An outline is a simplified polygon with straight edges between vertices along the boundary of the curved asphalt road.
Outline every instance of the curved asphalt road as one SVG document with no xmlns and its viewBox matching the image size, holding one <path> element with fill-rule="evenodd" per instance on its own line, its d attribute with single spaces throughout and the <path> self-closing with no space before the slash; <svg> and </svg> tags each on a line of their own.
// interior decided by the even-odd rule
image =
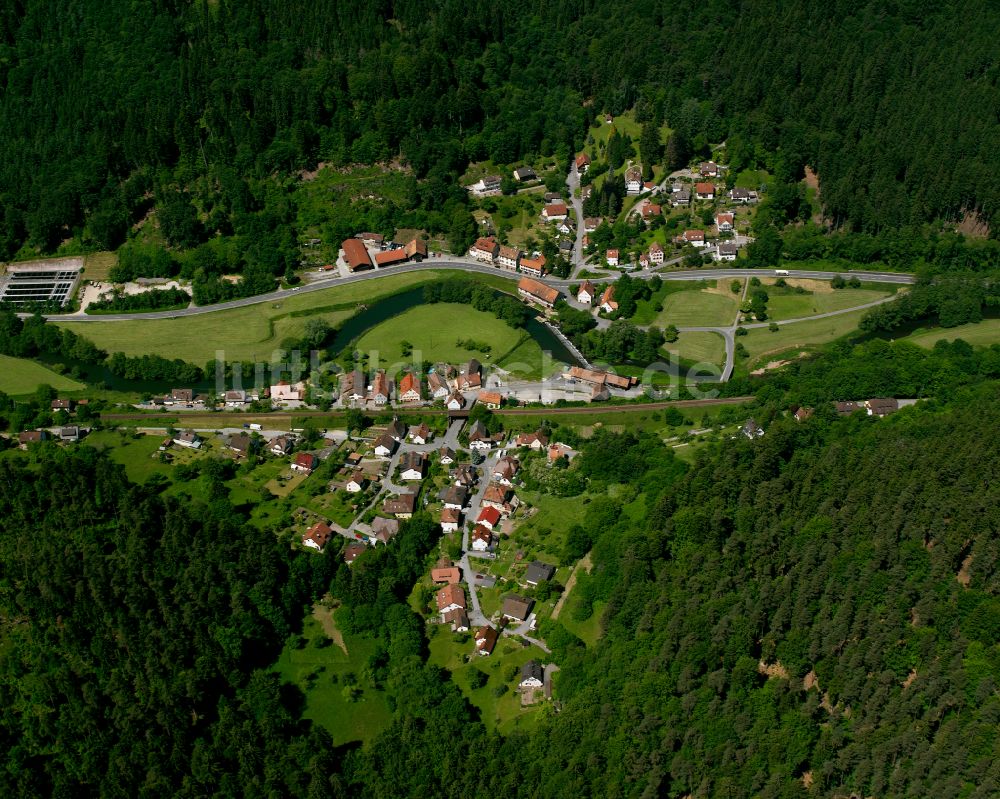
<svg viewBox="0 0 1000 799">
<path fill-rule="evenodd" d="M 422 262 L 366 271 L 347 277 L 323 278 L 303 286 L 207 306 L 190 307 L 181 310 L 123 314 L 105 314 L 92 316 L 84 314 L 65 314 L 47 315 L 45 319 L 62 322 L 101 322 L 152 319 L 167 319 L 180 318 L 275 301 L 302 294 L 379 278 L 391 274 L 443 269 L 512 277 L 514 273 L 471 261 L 459 260 L 436 260 L 432 258 Z M 704 280 L 747 277 L 754 274 L 772 276 L 776 270 L 720 269 L 695 269 L 667 272 L 637 271 L 631 274 L 632 278 L 649 279 L 656 275 L 665 280 Z M 915 275 L 907 273 L 852 272 L 851 276 L 865 281 L 904 284 L 916 283 Z M 787 277 L 829 280 L 837 273 L 820 271 L 790 270 Z M 564 291 L 578 280 L 546 279 L 545 284 Z M 618 277 L 610 274 L 607 279 Z"/>
</svg>

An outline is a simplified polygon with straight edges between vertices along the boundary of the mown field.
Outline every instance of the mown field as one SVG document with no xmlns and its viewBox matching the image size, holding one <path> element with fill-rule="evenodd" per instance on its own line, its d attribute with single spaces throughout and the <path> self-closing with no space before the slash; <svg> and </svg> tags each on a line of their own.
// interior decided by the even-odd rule
<svg viewBox="0 0 1000 799">
<path fill-rule="evenodd" d="M 672 324 L 678 327 L 709 327 L 730 326 L 734 321 L 740 305 L 736 294 L 723 294 L 717 290 L 704 289 L 695 291 L 683 291 L 671 293 L 663 300 L 663 308 L 653 323 L 662 328 Z"/>
<path fill-rule="evenodd" d="M 923 347 L 930 348 L 939 340 L 952 341 L 961 339 L 972 345 L 979 346 L 989 346 L 1000 342 L 1000 319 L 987 319 L 978 323 L 968 324 L 950 328 L 935 327 L 930 329 L 921 329 L 906 337 L 906 339 Z"/>
<path fill-rule="evenodd" d="M 380 297 L 445 276 L 453 276 L 454 272 L 428 271 L 413 273 L 391 274 L 380 278 L 285 298 L 281 300 L 175 319 L 155 320 L 98 321 L 85 323 L 59 322 L 60 326 L 68 327 L 109 352 L 121 351 L 128 355 L 156 354 L 170 358 L 178 358 L 201 365 L 215 357 L 217 350 L 224 350 L 226 360 L 251 360 L 268 357 L 287 338 L 300 336 L 308 319 L 317 316 L 334 326 L 354 314 L 360 302 L 371 302 Z"/>
<path fill-rule="evenodd" d="M 78 382 L 55 372 L 30 360 L 0 355 L 0 392 L 15 396 L 33 393 L 40 385 L 48 385 L 58 391 L 81 391 L 85 386 Z"/>
<path fill-rule="evenodd" d="M 676 342 L 665 345 L 664 349 L 670 352 L 676 352 L 686 361 L 695 363 L 704 362 L 715 364 L 721 368 L 725 363 L 725 341 L 719 333 L 692 331 L 690 332 L 682 332 Z"/>
<path fill-rule="evenodd" d="M 860 320 L 868 311 L 860 310 L 825 318 L 782 325 L 778 331 L 772 332 L 767 328 L 751 328 L 747 335 L 737 338 L 737 344 L 742 343 L 749 353 L 749 360 L 745 365 L 751 369 L 763 365 L 774 356 L 796 348 L 814 346 L 832 341 L 857 330 Z M 737 367 L 741 359 L 737 358 Z"/>
</svg>

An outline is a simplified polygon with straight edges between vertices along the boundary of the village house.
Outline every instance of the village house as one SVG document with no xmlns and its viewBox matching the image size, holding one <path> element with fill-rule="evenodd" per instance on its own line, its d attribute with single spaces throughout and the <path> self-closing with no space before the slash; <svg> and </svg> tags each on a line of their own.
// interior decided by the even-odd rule
<svg viewBox="0 0 1000 799">
<path fill-rule="evenodd" d="M 461 512 L 451 508 L 445 508 L 441 510 L 440 525 L 443 532 L 448 533 L 456 532 L 458 530 L 461 518 Z"/>
<path fill-rule="evenodd" d="M 378 458 L 387 459 L 395 452 L 398 442 L 390 435 L 387 432 L 382 434 L 375 440 L 374 449 L 374 453 Z"/>
<path fill-rule="evenodd" d="M 754 419 L 750 418 L 745 423 L 741 429 L 742 434 L 751 439 L 762 437 L 764 434 L 764 429 L 758 425 Z"/>
<path fill-rule="evenodd" d="M 469 488 L 475 485 L 478 480 L 478 475 L 475 468 L 468 464 L 464 464 L 456 467 L 450 474 L 450 478 L 455 485 L 460 487 Z"/>
<path fill-rule="evenodd" d="M 418 238 L 414 238 L 409 242 L 404 245 L 404 251 L 409 259 L 417 262 L 421 262 L 428 257 L 428 248 L 426 242 Z"/>
<path fill-rule="evenodd" d="M 699 182 L 695 184 L 695 197 L 699 200 L 714 200 L 715 194 L 715 187 L 713 183 L 709 182 Z"/>
<path fill-rule="evenodd" d="M 294 447 L 294 440 L 287 436 L 278 436 L 267 442 L 267 451 L 273 455 L 280 457 L 289 455 Z"/>
<path fill-rule="evenodd" d="M 601 297 L 599 306 L 600 310 L 606 313 L 613 313 L 617 311 L 619 306 L 618 303 L 614 300 L 615 290 L 615 285 L 610 283 L 604 291 Z"/>
<path fill-rule="evenodd" d="M 651 263 L 648 252 L 642 252 L 639 257 L 639 264 L 640 268 L 645 269 L 649 267 Z"/>
<path fill-rule="evenodd" d="M 799 407 L 794 414 L 794 418 L 798 421 L 804 421 L 812 417 L 814 413 L 814 408 L 810 407 Z"/>
<path fill-rule="evenodd" d="M 521 669 L 521 678 L 519 684 L 520 689 L 529 689 L 542 687 L 544 674 L 542 666 L 537 660 L 531 660 L 524 664 Z"/>
<path fill-rule="evenodd" d="M 431 576 L 432 582 L 446 585 L 453 584 L 457 584 L 461 582 L 461 570 L 453 564 L 450 560 L 445 559 L 440 564 L 431 571 Z"/>
<path fill-rule="evenodd" d="M 462 609 L 456 609 L 443 614 L 443 622 L 449 624 L 453 632 L 467 632 L 470 628 L 470 621 L 466 611 Z"/>
<path fill-rule="evenodd" d="M 520 271 L 525 274 L 538 278 L 543 277 L 545 273 L 546 259 L 544 255 L 539 254 L 530 258 L 522 257 L 519 262 Z"/>
<path fill-rule="evenodd" d="M 49 440 L 49 435 L 48 431 L 42 430 L 37 430 L 33 431 L 24 431 L 18 434 L 18 442 L 21 449 L 27 449 L 28 445 L 38 443 Z"/>
<path fill-rule="evenodd" d="M 689 188 L 682 186 L 675 188 L 671 195 L 671 204 L 673 207 L 677 207 L 690 204 L 691 200 L 691 192 Z"/>
<path fill-rule="evenodd" d="M 428 387 L 434 400 L 443 399 L 448 396 L 450 390 L 446 378 L 441 374 L 435 371 L 428 374 Z"/>
<path fill-rule="evenodd" d="M 442 489 L 438 496 L 444 504 L 446 509 L 460 511 L 464 507 L 469 495 L 469 489 L 464 486 L 455 485 L 451 485 Z"/>
<path fill-rule="evenodd" d="M 447 409 L 453 411 L 462 410 L 465 406 L 465 397 L 459 392 L 455 390 L 448 398 L 446 405 Z"/>
<path fill-rule="evenodd" d="M 368 482 L 366 475 L 362 470 L 358 469 L 353 472 L 353 473 L 345 485 L 345 490 L 350 493 L 359 493 L 364 490 Z"/>
<path fill-rule="evenodd" d="M 547 447 L 550 439 L 540 431 L 530 433 L 522 433 L 518 434 L 515 440 L 515 446 L 520 447 L 526 447 L 536 451 L 540 451 Z"/>
<path fill-rule="evenodd" d="M 729 192 L 729 196 L 732 202 L 739 204 L 749 204 L 757 201 L 757 192 L 750 190 L 739 188 L 734 188 Z"/>
<path fill-rule="evenodd" d="M 79 441 L 80 437 L 80 428 L 77 426 L 67 426 L 59 429 L 58 436 L 62 443 L 74 443 Z"/>
<path fill-rule="evenodd" d="M 385 237 L 381 234 L 368 231 L 356 233 L 355 238 L 361 240 L 366 246 L 378 249 L 383 249 L 385 245 Z"/>
<path fill-rule="evenodd" d="M 305 453 L 297 453 L 295 458 L 291 464 L 291 470 L 307 475 L 311 475 L 319 465 L 319 461 L 316 455 Z"/>
<path fill-rule="evenodd" d="M 494 442 L 492 437 L 481 420 L 475 420 L 469 429 L 468 437 L 470 448 L 482 451 L 489 451 L 492 447 Z"/>
<path fill-rule="evenodd" d="M 341 397 L 346 400 L 355 401 L 364 399 L 367 393 L 367 387 L 365 377 L 362 371 L 358 370 L 353 370 L 342 375 L 340 380 L 341 388 Z"/>
<path fill-rule="evenodd" d="M 173 443 L 184 448 L 197 449 L 201 447 L 203 441 L 199 435 L 192 430 L 188 430 L 176 434 L 173 438 Z"/>
<path fill-rule="evenodd" d="M 705 246 L 706 242 L 704 230 L 686 230 L 682 236 L 682 242 L 700 248 Z"/>
<path fill-rule="evenodd" d="M 501 613 L 503 617 L 514 621 L 523 622 L 527 620 L 534 603 L 532 599 L 513 594 L 505 598 L 502 606 Z"/>
<path fill-rule="evenodd" d="M 563 202 L 555 202 L 547 204 L 543 209 L 542 214 L 543 219 L 549 222 L 561 221 L 567 218 L 568 212 L 567 205 Z"/>
<path fill-rule="evenodd" d="M 63 410 L 71 413 L 73 409 L 73 400 L 69 399 L 55 399 L 51 401 L 50 406 L 52 411 L 56 411 Z"/>
<path fill-rule="evenodd" d="M 862 409 L 867 410 L 863 404 L 855 401 L 839 401 L 835 403 L 835 409 L 838 415 L 843 416 L 848 416 Z"/>
<path fill-rule="evenodd" d="M 494 508 L 504 516 L 508 516 L 516 510 L 520 503 L 518 499 L 511 488 L 497 483 L 491 483 L 485 490 L 481 503 L 481 507 L 490 507 Z"/>
<path fill-rule="evenodd" d="M 449 465 L 454 463 L 455 459 L 455 452 L 450 448 L 445 446 L 440 448 L 438 451 L 440 463 L 443 465 Z"/>
<path fill-rule="evenodd" d="M 521 182 L 529 181 L 537 179 L 537 176 L 534 170 L 530 167 L 518 167 L 513 172 L 513 176 L 516 181 Z"/>
<path fill-rule="evenodd" d="M 175 404 L 179 404 L 192 403 L 194 398 L 194 393 L 192 389 L 186 388 L 174 388 L 164 400 L 164 404 L 168 405 Z"/>
<path fill-rule="evenodd" d="M 466 390 L 479 388 L 482 384 L 482 365 L 477 359 L 472 358 L 463 369 L 461 373 L 455 380 L 455 386 L 456 390 Z"/>
<path fill-rule="evenodd" d="M 314 549 L 318 551 L 322 551 L 332 537 L 333 532 L 329 525 L 321 521 L 310 526 L 303 535 L 302 542 L 304 546 Z"/>
<path fill-rule="evenodd" d="M 591 162 L 589 155 L 585 153 L 581 153 L 575 158 L 575 163 L 577 170 L 580 174 L 585 174 L 589 169 Z"/>
<path fill-rule="evenodd" d="M 729 241 L 724 242 L 720 242 L 716 247 L 713 254 L 713 259 L 717 261 L 736 261 L 738 253 L 738 248 L 735 242 Z"/>
<path fill-rule="evenodd" d="M 607 249 L 605 259 L 608 266 L 613 267 L 619 266 L 619 249 Z"/>
<path fill-rule="evenodd" d="M 715 222 L 717 229 L 720 233 L 728 232 L 732 232 L 734 228 L 734 222 L 735 218 L 733 212 L 720 212 L 715 215 Z"/>
<path fill-rule="evenodd" d="M 245 391 L 241 390 L 227 390 L 223 395 L 224 404 L 226 408 L 241 408 L 248 403 L 247 396 Z"/>
<path fill-rule="evenodd" d="M 646 201 L 643 206 L 641 213 L 643 220 L 649 220 L 659 216 L 662 214 L 662 208 L 660 205 Z"/>
<path fill-rule="evenodd" d="M 398 533 L 400 528 L 400 523 L 398 519 L 391 519 L 383 517 L 376 517 L 371 521 L 372 535 L 372 539 L 386 546 Z"/>
<path fill-rule="evenodd" d="M 394 248 L 375 254 L 374 258 L 374 262 L 377 268 L 380 268 L 406 262 L 408 259 L 405 249 L 401 247 L 394 247 Z"/>
<path fill-rule="evenodd" d="M 531 302 L 537 303 L 547 308 L 552 308 L 559 297 L 559 291 L 553 288 L 529 278 L 522 278 L 518 284 L 518 291 L 519 295 Z"/>
<path fill-rule="evenodd" d="M 358 541 L 350 541 L 345 547 L 342 554 L 345 563 L 350 566 L 362 554 L 366 551 L 367 547 L 362 543 Z"/>
<path fill-rule="evenodd" d="M 499 245 L 493 237 L 480 237 L 469 251 L 469 256 L 477 260 L 493 264 L 499 250 Z"/>
<path fill-rule="evenodd" d="M 594 188 L 593 185 L 587 185 L 581 187 L 580 192 L 580 198 L 585 201 L 592 193 Z"/>
<path fill-rule="evenodd" d="M 487 408 L 495 410 L 500 408 L 502 404 L 503 398 L 499 392 L 491 391 L 480 391 L 477 400 L 481 404 L 485 405 Z"/>
<path fill-rule="evenodd" d="M 270 387 L 270 397 L 273 404 L 288 402 L 296 402 L 304 400 L 305 394 L 305 384 L 301 381 L 295 384 L 291 384 L 283 380 Z"/>
<path fill-rule="evenodd" d="M 421 400 L 421 387 L 419 377 L 412 373 L 408 372 L 401 377 L 399 385 L 398 398 L 400 402 L 416 402 Z"/>
<path fill-rule="evenodd" d="M 625 175 L 625 180 L 626 192 L 631 195 L 640 194 L 643 189 L 642 173 L 640 168 L 633 166 L 626 170 Z"/>
<path fill-rule="evenodd" d="M 536 586 L 545 581 L 550 581 L 553 577 L 555 573 L 555 567 L 549 564 L 536 560 L 528 565 L 525 577 L 525 584 L 532 586 Z"/>
<path fill-rule="evenodd" d="M 250 454 L 253 444 L 253 440 L 249 434 L 245 432 L 241 432 L 229 436 L 223 439 L 227 449 L 235 453 L 237 458 L 245 458 Z"/>
<path fill-rule="evenodd" d="M 430 442 L 432 438 L 432 434 L 426 422 L 422 422 L 420 425 L 411 427 L 408 434 L 412 442 L 418 445 L 422 445 Z"/>
<path fill-rule="evenodd" d="M 425 456 L 420 452 L 411 451 L 403 453 L 400 459 L 400 480 L 407 481 L 422 480 L 424 476 Z"/>
<path fill-rule="evenodd" d="M 451 583 L 438 590 L 436 594 L 436 601 L 439 613 L 443 614 L 452 610 L 459 609 L 464 610 L 466 607 L 466 599 L 464 589 L 458 583 Z"/>
<path fill-rule="evenodd" d="M 557 223 L 555 230 L 559 233 L 568 236 L 574 232 L 574 226 L 571 219 L 567 218 Z"/>
<path fill-rule="evenodd" d="M 499 511 L 495 508 L 483 508 L 476 520 L 476 527 L 482 526 L 492 532 L 495 526 L 499 524 L 501 517 Z"/>
<path fill-rule="evenodd" d="M 510 456 L 506 456 L 499 459 L 494 467 L 491 478 L 493 481 L 509 486 L 513 485 L 513 480 L 520 468 L 520 463 L 517 459 Z"/>
<path fill-rule="evenodd" d="M 492 546 L 493 537 L 491 529 L 481 524 L 476 524 L 470 536 L 470 545 L 472 550 L 478 552 L 486 552 L 491 550 Z M 488 509 L 496 512 L 499 519 L 499 513 L 492 509 Z"/>
<path fill-rule="evenodd" d="M 481 656 L 488 656 L 492 654 L 498 640 L 498 634 L 495 628 L 489 625 L 478 628 L 474 636 L 476 652 Z"/>
<path fill-rule="evenodd" d="M 567 458 L 568 461 L 575 453 L 570 446 L 558 442 L 553 444 L 548 448 L 547 459 L 550 464 L 561 458 Z"/>
<path fill-rule="evenodd" d="M 574 246 L 573 240 L 563 239 L 558 242 L 559 254 L 566 259 L 571 259 Z"/>
<path fill-rule="evenodd" d="M 497 260 L 500 267 L 510 270 L 516 270 L 521 258 L 521 252 L 517 247 L 504 246 L 500 246 Z"/>
<path fill-rule="evenodd" d="M 584 219 L 584 229 L 586 233 L 594 233 L 601 224 L 603 220 L 601 217 L 588 217 Z"/>
<path fill-rule="evenodd" d="M 651 262 L 655 264 L 662 264 L 664 261 L 665 254 L 661 245 L 657 242 L 653 242 L 649 248 L 649 257 Z"/>
<path fill-rule="evenodd" d="M 398 519 L 410 519 L 415 510 L 417 495 L 416 493 L 405 493 L 397 495 L 385 500 L 383 504 L 383 513 L 394 516 Z"/>
<path fill-rule="evenodd" d="M 585 280 L 579 287 L 576 297 L 578 302 L 585 305 L 590 306 L 593 302 L 596 291 L 595 285 L 588 280 Z"/>
<path fill-rule="evenodd" d="M 372 401 L 377 405 L 383 405 L 387 404 L 390 398 L 390 385 L 388 377 L 384 370 L 377 370 L 375 374 L 368 399 Z"/>
<path fill-rule="evenodd" d="M 498 175 L 489 175 L 482 177 L 481 182 L 482 187 L 481 192 L 484 195 L 501 192 L 502 176 Z"/>
<path fill-rule="evenodd" d="M 882 418 L 897 411 L 899 407 L 898 401 L 893 398 L 879 398 L 867 400 L 864 404 L 868 415 Z"/>
<path fill-rule="evenodd" d="M 407 430 L 406 425 L 400 420 L 398 416 L 394 416 L 391 422 L 386 426 L 385 433 L 398 443 L 402 443 L 406 436 Z"/>
<path fill-rule="evenodd" d="M 363 242 L 356 238 L 350 238 L 342 242 L 343 257 L 349 271 L 352 273 L 373 268 L 373 265 L 369 255 L 368 251 Z"/>
<path fill-rule="evenodd" d="M 546 192 L 543 196 L 544 202 L 547 204 L 555 202 L 562 202 L 563 200 L 562 195 L 558 192 Z"/>
<path fill-rule="evenodd" d="M 717 164 L 712 161 L 700 163 L 699 172 L 702 178 L 714 178 L 718 176 L 719 172 Z"/>
</svg>

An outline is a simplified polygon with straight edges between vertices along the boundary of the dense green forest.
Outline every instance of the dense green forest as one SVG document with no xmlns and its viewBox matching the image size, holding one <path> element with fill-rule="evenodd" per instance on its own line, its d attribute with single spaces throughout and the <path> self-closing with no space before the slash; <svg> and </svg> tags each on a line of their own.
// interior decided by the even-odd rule
<svg viewBox="0 0 1000 799">
<path fill-rule="evenodd" d="M 997 8 L 987 2 L 815 3 L 755 2 L 590 2 L 471 4 L 455 0 L 342 3 L 326 0 L 160 3 L 144 0 L 19 0 L 0 9 L 0 257 L 11 257 L 25 245 L 47 253 L 69 239 L 94 248 L 116 248 L 152 208 L 168 245 L 201 251 L 193 266 L 206 298 L 225 292 L 213 276 L 236 269 L 246 276 L 246 293 L 258 293 L 297 261 L 296 216 L 285 176 L 322 162 L 334 166 L 397 161 L 412 170 L 403 205 L 382 214 L 420 209 L 460 243 L 470 235 L 465 194 L 454 183 L 470 160 L 508 164 L 539 153 L 565 161 L 584 142 L 591 113 L 634 109 L 639 123 L 666 121 L 674 134 L 658 154 L 666 160 L 707 152 L 709 142 L 725 142 L 732 171 L 762 166 L 783 186 L 800 179 L 807 164 L 819 172 L 824 211 L 835 225 L 869 233 L 977 212 L 995 233 L 1000 227 L 998 62 L 992 34 L 1000 25 Z M 794 190 L 778 214 L 798 214 Z"/>
<path fill-rule="evenodd" d="M 565 490 L 592 496 L 582 521 L 566 539 L 568 560 L 589 549 L 595 568 L 577 586 L 586 608 L 602 602 L 601 641 L 589 649 L 558 625 L 542 629 L 562 669 L 557 683 L 562 712 L 542 718 L 535 730 L 502 737 L 489 733 L 446 674 L 427 664 L 423 624 L 405 602 L 411 586 L 424 569 L 440 530 L 423 514 L 405 526 L 394 545 L 365 553 L 350 569 L 339 561 L 337 544 L 323 557 L 297 553 L 239 520 L 220 485 L 191 507 L 158 495 L 159 483 L 135 486 L 101 453 L 44 446 L 25 464 L 0 459 L 0 613 L 2 617 L 0 732 L 8 758 L 2 777 L 4 795 L 227 796 L 762 796 L 988 797 L 1000 791 L 1000 650 L 996 474 L 1000 469 L 1000 445 L 983 431 L 1000 426 L 1000 394 L 989 382 L 883 420 L 836 417 L 826 405 L 800 424 L 769 402 L 755 412 L 768 431 L 762 439 L 723 441 L 688 467 L 654 436 L 601 431 L 585 440 Z M 391 726 L 367 746 L 334 748 L 324 732 L 300 719 L 301 698 L 266 669 L 308 603 L 328 589 L 345 604 L 339 623 L 380 636 L 371 678 L 391 688 L 395 710 Z M 646 503 L 639 525 L 604 489 L 630 483 Z"/>
</svg>

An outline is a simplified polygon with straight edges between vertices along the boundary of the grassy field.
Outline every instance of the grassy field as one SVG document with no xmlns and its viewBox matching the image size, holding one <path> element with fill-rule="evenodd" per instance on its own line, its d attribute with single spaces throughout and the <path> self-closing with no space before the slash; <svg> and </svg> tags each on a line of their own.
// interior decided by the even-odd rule
<svg viewBox="0 0 1000 799">
<path fill-rule="evenodd" d="M 33 393 L 40 385 L 46 384 L 58 391 L 79 391 L 86 387 L 83 384 L 61 375 L 31 360 L 23 359 L 0 355 L 0 391 L 13 396 Z"/>
<path fill-rule="evenodd" d="M 84 259 L 84 269 L 82 275 L 83 280 L 99 281 L 103 281 L 107 280 L 110 270 L 117 264 L 117 254 L 113 252 L 102 251 L 86 255 Z"/>
<path fill-rule="evenodd" d="M 153 435 L 122 435 L 115 431 L 94 431 L 83 439 L 83 443 L 101 450 L 107 450 L 111 460 L 124 466 L 129 480 L 142 483 L 155 473 L 170 477 L 172 467 L 153 457 L 163 440 L 163 436 Z"/>
<path fill-rule="evenodd" d="M 377 642 L 373 639 L 344 635 L 347 652 L 331 641 L 326 641 L 326 634 L 311 614 L 305 619 L 302 635 L 306 642 L 303 647 L 295 635 L 287 643 L 274 668 L 285 681 L 300 688 L 306 697 L 304 717 L 313 720 L 328 730 L 336 746 L 353 741 L 368 741 L 389 724 L 391 714 L 385 693 L 365 683 L 363 675 L 369 658 L 375 651 Z M 361 688 L 360 696 L 352 699 L 347 696 L 351 686 Z M 327 645 L 316 647 L 317 641 Z"/>
<path fill-rule="evenodd" d="M 519 639 L 501 637 L 491 657 L 480 657 L 472 654 L 474 647 L 471 639 L 460 640 L 446 627 L 437 624 L 431 630 L 429 662 L 451 671 L 452 679 L 469 701 L 479 709 L 482 721 L 489 729 L 507 733 L 530 726 L 536 721 L 542 705 L 521 709 L 517 684 L 520 678 L 519 668 L 529 660 L 536 659 L 544 663 L 549 662 L 549 656 L 535 646 L 524 647 Z M 487 675 L 487 683 L 473 690 L 471 682 L 475 669 Z"/>
<path fill-rule="evenodd" d="M 736 317 L 739 306 L 736 295 L 705 289 L 699 291 L 682 291 L 669 294 L 664 300 L 663 309 L 656 318 L 654 323 L 662 328 L 670 324 L 680 327 L 689 326 L 730 326 Z"/>
<path fill-rule="evenodd" d="M 862 288 L 856 289 L 848 288 L 829 291 L 817 291 L 806 294 L 781 293 L 773 287 L 768 287 L 769 300 L 767 305 L 768 317 L 777 320 L 796 318 L 841 310 L 862 305 L 890 296 L 891 292 L 879 290 Z"/>
<path fill-rule="evenodd" d="M 826 318 L 782 325 L 776 333 L 764 328 L 751 329 L 748 334 L 737 339 L 737 343 L 742 343 L 750 354 L 748 366 L 752 368 L 763 365 L 770 357 L 794 348 L 812 346 L 829 342 L 846 335 L 856 330 L 861 319 L 867 311 L 861 310 Z"/>
<path fill-rule="evenodd" d="M 521 331 L 512 328 L 489 313 L 480 311 L 463 304 L 437 303 L 414 307 L 372 328 L 359 339 L 354 348 L 364 353 L 377 353 L 381 363 L 388 364 L 426 360 L 460 363 L 475 357 L 485 363 L 514 349 L 521 338 Z M 490 352 L 483 352 L 458 344 L 459 340 L 471 340 L 490 345 Z M 404 357 L 401 345 L 404 341 L 412 344 L 413 354 Z M 536 362 L 540 362 L 540 349 L 535 344 L 533 356 Z M 531 354 L 524 350 L 521 355 Z"/>
<path fill-rule="evenodd" d="M 951 341 L 961 339 L 972 345 L 979 346 L 989 346 L 1000 342 L 1000 319 L 987 319 L 978 323 L 963 325 L 951 328 L 942 328 L 938 327 L 918 330 L 905 338 L 910 341 L 923 347 L 930 348 L 939 340 Z"/>
<path fill-rule="evenodd" d="M 708 332 L 681 332 L 677 342 L 665 345 L 665 349 L 670 352 L 678 352 L 682 359 L 692 362 L 706 362 L 715 364 L 721 367 L 725 364 L 725 342 L 722 336 L 716 333 Z"/>
<path fill-rule="evenodd" d="M 156 354 L 170 358 L 178 358 L 201 365 L 214 358 L 217 350 L 223 350 L 227 360 L 251 360 L 267 358 L 283 339 L 300 335 L 307 320 L 318 315 L 334 325 L 353 315 L 359 302 L 370 302 L 379 297 L 454 273 L 433 271 L 427 272 L 394 274 L 372 281 L 366 281 L 290 297 L 278 301 L 177 319 L 157 320 L 129 320 L 116 322 L 60 323 L 110 352 L 122 351 L 127 355 Z"/>
</svg>

